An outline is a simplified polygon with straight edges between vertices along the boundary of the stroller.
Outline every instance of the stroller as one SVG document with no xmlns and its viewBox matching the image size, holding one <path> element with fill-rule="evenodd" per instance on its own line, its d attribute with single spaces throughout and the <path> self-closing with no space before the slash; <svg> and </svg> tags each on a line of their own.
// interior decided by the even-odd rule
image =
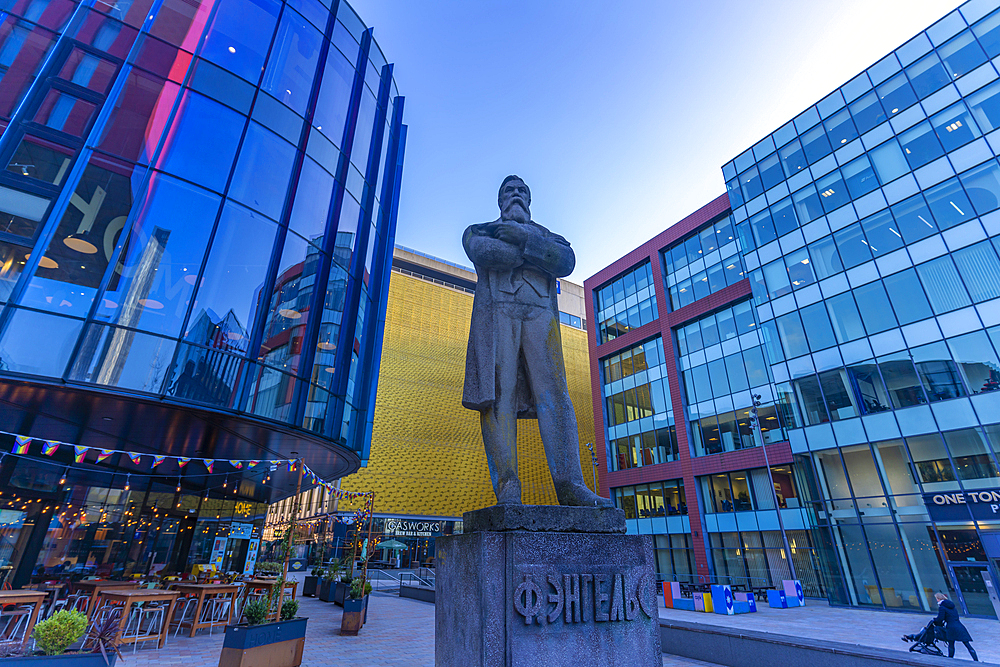
<svg viewBox="0 0 1000 667">
<path fill-rule="evenodd" d="M 915 652 L 927 655 L 939 656 L 943 656 L 943 654 L 936 644 L 936 640 L 944 640 L 944 630 L 934 625 L 933 619 L 923 629 L 917 633 L 903 636 L 902 640 L 906 642 L 916 642 L 909 649 L 910 652 Z"/>
</svg>

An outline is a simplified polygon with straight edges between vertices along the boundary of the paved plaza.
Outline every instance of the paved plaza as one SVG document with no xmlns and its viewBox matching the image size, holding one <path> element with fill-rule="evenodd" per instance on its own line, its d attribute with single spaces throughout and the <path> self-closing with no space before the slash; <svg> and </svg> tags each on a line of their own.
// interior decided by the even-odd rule
<svg viewBox="0 0 1000 667">
<path fill-rule="evenodd" d="M 358 637 L 341 637 L 339 633 L 342 608 L 313 598 L 300 598 L 300 614 L 309 618 L 303 663 L 303 667 L 321 667 L 337 665 L 418 667 L 434 665 L 434 605 L 377 591 L 371 596 L 368 620 Z M 900 640 L 900 635 L 916 632 L 932 617 L 928 614 L 905 614 L 830 607 L 824 602 L 811 602 L 804 608 L 777 610 L 762 606 L 757 614 L 726 616 L 660 608 L 660 618 L 892 649 L 906 652 L 909 645 Z M 150 642 L 133 656 L 130 646 L 125 655 L 129 667 L 181 666 L 186 667 L 216 667 L 221 652 L 223 633 L 203 631 L 192 640 L 183 632 L 177 638 L 171 637 L 164 649 L 156 650 Z M 974 638 L 974 645 L 983 661 L 1000 664 L 1000 622 L 980 619 L 963 619 Z M 706 667 L 708 663 L 665 654 L 663 667 Z M 969 660 L 964 648 L 958 645 L 956 658 Z"/>
<path fill-rule="evenodd" d="M 729 616 L 660 608 L 660 617 L 664 619 L 749 630 L 907 652 L 911 644 L 901 641 L 901 635 L 917 633 L 934 616 L 930 614 L 898 613 L 829 606 L 825 601 L 808 600 L 805 608 L 773 609 L 758 602 L 758 613 Z M 994 620 L 962 618 L 973 639 L 973 645 L 981 661 L 1000 664 L 1000 622 Z M 972 660 L 963 646 L 959 643 L 956 647 L 956 659 Z M 939 647 L 946 652 L 946 644 L 939 642 Z"/>
<path fill-rule="evenodd" d="M 432 667 L 434 663 L 434 604 L 397 597 L 388 593 L 375 593 L 371 596 L 368 620 L 357 637 L 339 636 L 342 609 L 334 604 L 320 601 L 316 598 L 300 598 L 300 614 L 309 618 L 302 667 L 318 667 L 351 665 L 358 667 L 379 666 Z M 125 653 L 127 667 L 215 667 L 218 663 L 224 635 L 218 632 L 211 636 L 204 630 L 192 639 L 183 632 L 176 638 L 171 637 L 163 650 L 156 650 L 152 641 L 132 655 L 131 646 Z M 710 663 L 664 655 L 663 667 L 704 667 Z"/>
</svg>

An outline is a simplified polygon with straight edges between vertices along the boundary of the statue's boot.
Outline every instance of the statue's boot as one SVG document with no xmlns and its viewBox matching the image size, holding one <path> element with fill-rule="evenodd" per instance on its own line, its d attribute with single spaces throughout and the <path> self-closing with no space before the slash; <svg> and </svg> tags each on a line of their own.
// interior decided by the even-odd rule
<svg viewBox="0 0 1000 667">
<path fill-rule="evenodd" d="M 612 507 L 613 505 L 610 499 L 600 496 L 592 491 L 581 481 L 577 482 L 562 482 L 555 485 L 559 504 L 563 506 Z"/>
<path fill-rule="evenodd" d="M 517 505 L 522 504 L 521 485 L 518 479 L 515 477 L 501 481 L 498 488 L 495 491 L 497 498 L 497 505 Z"/>
</svg>

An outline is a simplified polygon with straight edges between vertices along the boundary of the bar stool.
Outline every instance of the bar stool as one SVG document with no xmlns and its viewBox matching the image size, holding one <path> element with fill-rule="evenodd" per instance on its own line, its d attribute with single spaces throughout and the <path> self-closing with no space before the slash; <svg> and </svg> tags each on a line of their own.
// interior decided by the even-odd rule
<svg viewBox="0 0 1000 667">
<path fill-rule="evenodd" d="M 195 621 L 194 617 L 197 610 L 198 597 L 191 596 L 178 599 L 174 609 L 174 613 L 171 621 L 171 625 L 176 624 L 174 636 L 176 637 L 179 633 L 183 624 L 186 623 L 193 625 Z"/>
<path fill-rule="evenodd" d="M 209 627 L 210 635 L 213 635 L 214 624 L 220 622 L 228 616 L 232 599 L 228 597 L 221 597 L 217 596 L 205 600 L 205 606 L 203 610 L 202 618 L 200 622 L 205 623 L 212 623 Z"/>
<path fill-rule="evenodd" d="M 18 640 L 23 641 L 27 624 L 34 607 L 33 605 L 19 605 L 14 609 L 7 611 L 4 615 L 9 619 L 2 633 L 8 640 Z"/>
<path fill-rule="evenodd" d="M 166 607 L 161 605 L 149 606 L 144 605 L 133 609 L 123 634 L 123 638 L 133 638 L 133 654 L 137 652 L 138 644 L 148 641 L 158 641 L 160 630 L 163 625 Z"/>
</svg>

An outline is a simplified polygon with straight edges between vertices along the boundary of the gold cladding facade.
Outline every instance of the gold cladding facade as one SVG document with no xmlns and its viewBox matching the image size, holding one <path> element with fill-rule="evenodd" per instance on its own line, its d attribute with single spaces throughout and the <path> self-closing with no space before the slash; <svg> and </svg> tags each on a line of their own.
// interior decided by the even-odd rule
<svg viewBox="0 0 1000 667">
<path fill-rule="evenodd" d="M 461 401 L 473 298 L 471 294 L 394 271 L 391 277 L 369 465 L 341 481 L 344 491 L 375 491 L 375 515 L 460 518 L 464 512 L 495 504 L 481 437 L 479 413 L 462 407 Z M 584 477 L 593 489 L 593 466 L 585 443 L 595 442 L 586 332 L 563 324 L 561 331 L 570 395 L 576 410 Z M 518 421 L 518 465 L 525 504 L 558 504 L 535 419 Z M 339 510 L 353 509 L 353 504 L 341 502 Z"/>
</svg>

